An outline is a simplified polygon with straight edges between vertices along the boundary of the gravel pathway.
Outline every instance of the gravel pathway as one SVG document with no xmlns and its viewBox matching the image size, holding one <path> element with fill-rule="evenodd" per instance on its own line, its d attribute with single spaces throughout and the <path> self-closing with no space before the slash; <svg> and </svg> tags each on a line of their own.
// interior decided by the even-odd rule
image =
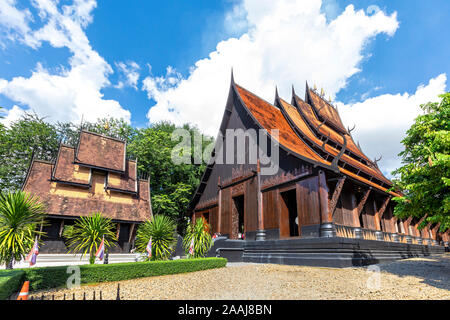
<svg viewBox="0 0 450 320">
<path fill-rule="evenodd" d="M 216 269 L 183 274 L 144 278 L 120 282 L 121 299 L 239 299 L 243 300 L 252 299 L 398 299 L 441 299 L 450 300 L 450 253 L 439 257 L 410 259 L 372 266 L 368 268 L 348 268 L 344 269 L 266 264 L 229 263 L 226 268 Z M 71 297 L 74 292 L 77 299 L 81 299 L 85 290 L 88 299 L 92 299 L 93 290 L 98 293 L 101 289 L 103 299 L 116 299 L 118 281 L 93 285 L 85 285 L 76 289 L 55 290 L 34 293 L 34 297 L 54 294 L 56 299 L 62 299 L 63 294 Z"/>
</svg>

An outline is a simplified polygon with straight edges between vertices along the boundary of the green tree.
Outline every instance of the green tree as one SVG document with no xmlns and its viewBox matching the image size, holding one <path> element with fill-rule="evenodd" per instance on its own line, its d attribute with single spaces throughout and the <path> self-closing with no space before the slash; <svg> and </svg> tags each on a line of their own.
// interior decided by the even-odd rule
<svg viewBox="0 0 450 320">
<path fill-rule="evenodd" d="M 56 155 L 58 144 L 58 135 L 54 127 L 46 122 L 35 114 L 27 113 L 18 120 L 12 123 L 2 136 L 0 149 L 2 152 L 0 155 L 0 190 L 7 191 L 11 191 L 20 189 L 24 180 L 33 152 L 36 158 L 44 160 L 52 160 Z"/>
<path fill-rule="evenodd" d="M 89 260 L 90 264 L 95 264 L 95 254 L 104 237 L 105 253 L 108 248 L 114 246 L 114 241 L 117 241 L 116 236 L 113 231 L 114 226 L 111 219 L 105 217 L 99 212 L 93 212 L 90 216 L 78 218 L 72 227 L 64 230 L 63 236 L 68 240 L 69 252 L 77 253 L 81 252 L 83 256 L 89 253 Z"/>
<path fill-rule="evenodd" d="M 191 140 L 191 155 L 195 150 L 194 136 L 202 140 L 201 149 L 196 152 L 203 152 L 212 141 L 210 137 L 202 135 L 197 128 L 186 125 L 179 127 L 167 122 L 160 122 L 148 128 L 137 130 L 136 134 L 133 139 L 128 145 L 129 152 L 131 156 L 138 158 L 138 168 L 140 172 L 150 172 L 151 176 L 151 186 L 152 204 L 155 213 L 167 215 L 176 220 L 178 227 L 178 232 L 183 233 L 185 228 L 186 220 L 183 215 L 199 182 L 205 168 L 205 163 L 194 164 L 193 158 L 190 163 L 174 164 L 172 161 L 172 151 L 181 140 L 172 139 L 172 133 L 177 129 L 185 129 L 190 134 Z"/>
<path fill-rule="evenodd" d="M 397 217 L 404 218 L 411 216 L 419 218 L 427 216 L 421 227 L 429 223 L 440 223 L 440 232 L 446 231 L 450 226 L 450 144 L 450 92 L 439 96 L 442 100 L 438 102 L 421 105 L 424 113 L 416 118 L 415 122 L 407 132 L 407 136 L 402 142 L 405 148 L 400 154 L 403 166 L 393 172 L 398 178 L 394 182 L 395 187 L 403 190 L 404 195 L 393 199 L 397 204 L 394 212 Z"/>
<path fill-rule="evenodd" d="M 10 193 L 0 193 L 0 263 L 5 264 L 8 269 L 12 267 L 13 260 L 18 261 L 24 258 L 26 254 L 30 251 L 35 241 L 35 237 L 44 234 L 36 229 L 39 224 L 43 224 L 45 213 L 45 208 L 38 198 L 22 191 L 17 191 Z"/>
<path fill-rule="evenodd" d="M 176 243 L 176 233 L 175 235 L 176 226 L 175 222 L 170 217 L 163 215 L 154 215 L 153 220 L 148 220 L 139 226 L 136 235 L 136 247 L 139 252 L 146 252 L 146 248 L 151 236 L 152 239 L 152 255 L 151 260 L 167 260 L 174 249 L 173 247 Z"/>
<path fill-rule="evenodd" d="M 210 226 L 203 218 L 199 218 L 195 221 L 188 225 L 185 236 L 183 239 L 183 246 L 189 258 L 197 258 L 204 257 L 211 248 L 213 244 L 212 238 L 210 232 Z M 194 254 L 190 254 L 189 251 L 193 238 L 194 240 Z"/>
</svg>

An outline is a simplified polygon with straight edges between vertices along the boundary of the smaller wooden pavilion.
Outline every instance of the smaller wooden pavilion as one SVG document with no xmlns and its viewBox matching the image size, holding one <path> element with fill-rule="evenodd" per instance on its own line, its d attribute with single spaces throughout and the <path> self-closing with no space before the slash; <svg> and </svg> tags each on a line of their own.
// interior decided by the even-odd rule
<svg viewBox="0 0 450 320">
<path fill-rule="evenodd" d="M 136 225 L 152 217 L 150 194 L 150 179 L 139 179 L 137 171 L 137 160 L 126 159 L 126 142 L 119 139 L 81 130 L 79 136 L 79 140 L 76 146 L 60 144 L 56 160 L 51 162 L 36 159 L 32 158 L 23 186 L 23 190 L 37 195 L 46 206 L 48 214 L 47 223 L 43 230 L 47 233 L 41 251 L 49 253 L 67 253 L 62 234 L 64 226 L 73 224 L 76 218 L 89 215 L 93 212 L 100 212 L 105 216 L 112 219 L 116 226 L 118 245 L 112 252 L 128 252 L 133 243 L 136 232 Z"/>
</svg>

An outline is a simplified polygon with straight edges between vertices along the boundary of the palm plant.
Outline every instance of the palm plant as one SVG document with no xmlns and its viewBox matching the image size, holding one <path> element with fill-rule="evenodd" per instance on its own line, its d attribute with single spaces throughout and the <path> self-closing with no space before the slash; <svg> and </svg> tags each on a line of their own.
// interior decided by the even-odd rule
<svg viewBox="0 0 450 320">
<path fill-rule="evenodd" d="M 39 198 L 23 191 L 17 191 L 9 193 L 0 193 L 0 264 L 6 263 L 6 269 L 11 269 L 13 261 L 19 261 L 25 257 L 31 249 L 34 243 L 35 237 L 45 234 L 37 230 L 37 226 L 44 223 L 45 207 L 39 200 Z"/>
<path fill-rule="evenodd" d="M 103 238 L 104 238 L 105 251 L 110 247 L 115 245 L 113 241 L 117 241 L 116 236 L 113 231 L 113 224 L 111 219 L 104 217 L 101 212 L 93 212 L 90 216 L 78 218 L 72 227 L 66 229 L 63 235 L 68 240 L 69 252 L 74 253 L 82 252 L 82 257 L 88 253 L 89 253 L 89 260 L 90 264 L 95 264 L 95 254 Z"/>
<path fill-rule="evenodd" d="M 138 252 L 145 252 L 150 236 L 152 239 L 152 255 L 151 260 L 163 260 L 168 259 L 174 248 L 173 248 L 176 243 L 176 233 L 175 235 L 176 226 L 175 222 L 170 217 L 163 215 L 155 215 L 152 220 L 148 220 L 141 225 L 139 227 L 136 234 L 136 248 Z"/>
<path fill-rule="evenodd" d="M 213 243 L 211 235 L 209 232 L 210 226 L 204 218 L 199 218 L 187 227 L 186 234 L 183 240 L 183 246 L 189 258 L 195 258 L 204 257 L 211 248 Z M 192 241 L 194 238 L 194 253 L 190 255 L 189 251 Z"/>
</svg>

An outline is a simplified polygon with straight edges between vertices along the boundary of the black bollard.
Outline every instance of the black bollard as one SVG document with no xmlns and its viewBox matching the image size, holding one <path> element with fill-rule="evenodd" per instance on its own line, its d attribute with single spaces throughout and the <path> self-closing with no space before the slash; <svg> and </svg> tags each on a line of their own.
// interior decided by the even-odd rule
<svg viewBox="0 0 450 320">
<path fill-rule="evenodd" d="M 118 284 L 117 291 L 117 295 L 116 300 L 120 300 L 120 284 Z"/>
<path fill-rule="evenodd" d="M 73 293 L 73 300 L 75 300 L 75 293 Z"/>
<path fill-rule="evenodd" d="M 93 300 L 96 300 L 95 293 L 95 291 L 93 291 Z"/>
<path fill-rule="evenodd" d="M 64 300 L 66 300 L 66 294 L 64 292 L 63 299 Z"/>
<path fill-rule="evenodd" d="M 84 292 L 83 295 L 83 300 L 86 300 L 86 292 Z"/>
</svg>

